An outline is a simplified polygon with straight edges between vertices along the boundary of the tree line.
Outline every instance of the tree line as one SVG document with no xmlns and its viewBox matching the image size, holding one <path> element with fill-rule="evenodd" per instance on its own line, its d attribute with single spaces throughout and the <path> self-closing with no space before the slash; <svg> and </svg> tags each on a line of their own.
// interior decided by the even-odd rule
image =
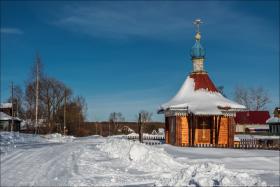
<svg viewBox="0 0 280 187">
<path fill-rule="evenodd" d="M 30 76 L 26 81 L 23 89 L 18 85 L 13 86 L 13 96 L 8 97 L 8 102 L 13 103 L 13 107 L 15 112 L 14 115 L 26 121 L 27 130 L 31 131 L 35 131 L 37 127 L 35 123 L 36 113 L 35 113 L 37 105 L 38 129 L 38 133 L 44 133 L 63 132 L 64 128 L 63 124 L 66 122 L 66 131 L 70 134 L 74 135 L 78 132 L 80 124 L 84 122 L 86 115 L 87 105 L 84 97 L 74 95 L 72 89 L 66 85 L 66 84 L 59 80 L 46 74 L 43 68 L 43 64 L 39 55 L 37 55 L 34 63 L 31 69 Z M 36 103 L 36 93 L 39 96 Z M 38 84 L 38 90 L 37 87 L 37 82 Z"/>
</svg>

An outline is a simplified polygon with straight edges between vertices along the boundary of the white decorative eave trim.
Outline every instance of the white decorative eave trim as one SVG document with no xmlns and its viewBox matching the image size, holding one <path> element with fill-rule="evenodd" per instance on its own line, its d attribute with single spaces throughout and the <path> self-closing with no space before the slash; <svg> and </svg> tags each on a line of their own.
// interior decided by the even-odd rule
<svg viewBox="0 0 280 187">
<path fill-rule="evenodd" d="M 188 114 L 188 112 L 186 111 L 180 110 L 182 111 L 174 110 L 167 110 L 164 112 L 165 116 L 165 117 L 176 116 L 187 116 Z"/>
<path fill-rule="evenodd" d="M 188 113 L 188 107 L 169 107 L 165 109 L 164 108 L 160 108 L 157 112 L 158 114 L 162 114 L 167 112 L 168 111 L 180 111 L 186 113 Z"/>
</svg>

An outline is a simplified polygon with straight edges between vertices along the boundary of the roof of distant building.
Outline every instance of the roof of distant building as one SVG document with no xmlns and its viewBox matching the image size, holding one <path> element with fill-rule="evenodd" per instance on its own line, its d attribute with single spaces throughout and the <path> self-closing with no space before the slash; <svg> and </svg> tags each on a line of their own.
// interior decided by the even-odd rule
<svg viewBox="0 0 280 187">
<path fill-rule="evenodd" d="M 270 117 L 270 115 L 268 111 L 239 111 L 241 112 L 237 112 L 236 115 L 235 120 L 237 124 L 266 124 L 266 120 Z"/>
<path fill-rule="evenodd" d="M 8 121 L 13 119 L 12 116 L 9 115 L 3 112 L 0 112 L 0 120 L 4 121 Z M 17 117 L 14 117 L 14 120 L 21 121 L 21 119 Z"/>
<path fill-rule="evenodd" d="M 12 108 L 12 103 L 1 103 L 0 106 L 0 108 Z"/>
</svg>

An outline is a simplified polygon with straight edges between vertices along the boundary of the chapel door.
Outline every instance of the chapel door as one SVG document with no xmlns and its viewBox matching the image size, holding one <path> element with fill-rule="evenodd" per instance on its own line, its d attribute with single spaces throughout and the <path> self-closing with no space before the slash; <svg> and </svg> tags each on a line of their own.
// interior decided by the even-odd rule
<svg viewBox="0 0 280 187">
<path fill-rule="evenodd" d="M 204 117 L 198 117 L 196 127 L 196 143 L 199 144 L 210 144 L 210 129 L 212 121 L 211 122 L 211 117 L 206 117 L 202 116 Z"/>
</svg>

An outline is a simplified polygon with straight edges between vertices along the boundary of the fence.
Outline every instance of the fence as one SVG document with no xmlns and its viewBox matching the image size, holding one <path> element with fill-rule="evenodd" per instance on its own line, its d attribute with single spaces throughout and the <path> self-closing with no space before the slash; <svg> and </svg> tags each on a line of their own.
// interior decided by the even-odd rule
<svg viewBox="0 0 280 187">
<path fill-rule="evenodd" d="M 278 139 L 240 139 L 240 143 L 234 145 L 234 148 L 241 149 L 267 149 L 276 150 L 280 150 L 280 140 Z"/>
<path fill-rule="evenodd" d="M 165 140 L 165 139 L 164 135 L 158 135 L 144 134 L 143 136 L 143 140 Z M 135 139 L 139 139 L 139 135 L 137 134 L 133 135 L 129 135 L 125 136 L 128 138 L 126 139 L 131 139 L 131 140 Z"/>
<path fill-rule="evenodd" d="M 182 144 L 179 146 L 186 147 L 201 147 L 212 148 L 210 147 L 217 148 L 225 148 L 244 149 L 261 149 L 276 150 L 280 150 L 280 140 L 278 139 L 273 139 L 275 140 L 269 139 L 263 139 L 265 140 L 257 139 L 241 139 L 241 140 L 237 142 L 236 141 L 232 148 L 226 144 L 217 144 L 219 145 L 211 144 L 196 144 L 192 146 L 191 146 L 188 144 Z"/>
<path fill-rule="evenodd" d="M 148 145 L 158 145 L 163 144 L 165 139 L 164 135 L 156 135 L 148 134 L 144 134 L 143 137 L 143 143 L 147 144 Z M 134 140 L 134 141 L 139 139 L 139 135 L 137 134 L 130 135 L 132 134 L 126 136 L 126 138 L 130 140 Z"/>
<path fill-rule="evenodd" d="M 192 146 L 188 144 L 182 144 L 178 146 L 185 147 L 191 147 L 210 148 L 225 148 L 244 149 L 259 149 L 276 150 L 280 150 L 280 140 L 278 139 L 240 139 L 240 141 L 236 142 L 235 142 L 233 147 L 231 147 L 226 144 L 217 144 L 219 145 L 211 144 L 196 144 Z M 148 145 L 156 145 L 163 144 L 165 139 L 165 137 L 161 135 L 152 135 L 148 134 L 143 136 L 143 143 L 147 144 Z M 126 136 L 127 139 L 132 140 L 136 140 L 138 139 L 138 135 L 136 134 L 132 136 Z"/>
</svg>

